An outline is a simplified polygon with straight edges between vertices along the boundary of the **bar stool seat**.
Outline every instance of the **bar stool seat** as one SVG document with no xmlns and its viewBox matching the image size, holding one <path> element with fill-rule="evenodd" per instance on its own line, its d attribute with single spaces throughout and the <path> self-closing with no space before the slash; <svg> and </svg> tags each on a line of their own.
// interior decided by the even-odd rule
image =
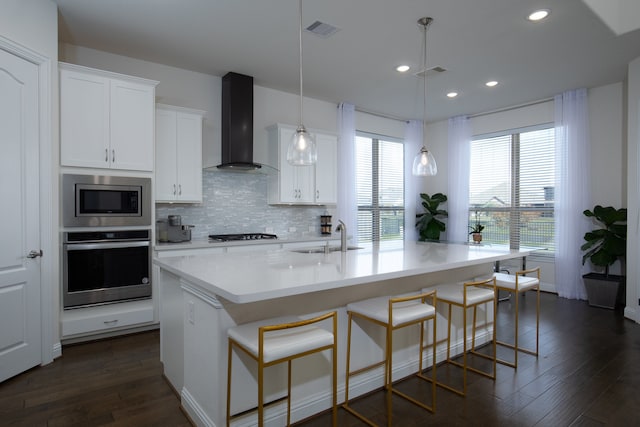
<svg viewBox="0 0 640 427">
<path fill-rule="evenodd" d="M 240 325 L 228 329 L 228 365 L 227 388 L 227 427 L 234 417 L 230 414 L 231 406 L 231 394 L 232 352 L 233 348 L 237 348 L 247 354 L 258 363 L 258 425 L 262 426 L 264 422 L 264 409 L 265 405 L 263 399 L 264 377 L 263 372 L 266 367 L 284 362 L 288 362 L 287 419 L 287 425 L 290 425 L 291 389 L 291 360 L 329 349 L 332 349 L 332 398 L 333 426 L 337 424 L 337 312 L 333 311 L 313 318 L 304 320 L 294 316 L 279 317 Z M 321 322 L 332 320 L 332 332 L 315 325 Z"/>
<path fill-rule="evenodd" d="M 533 355 L 537 357 L 539 353 L 539 327 L 540 305 L 540 266 L 532 269 L 518 271 L 513 275 L 502 273 L 493 273 L 496 280 L 496 289 L 510 292 L 514 294 L 514 300 L 515 304 L 514 311 L 515 323 L 514 321 L 515 332 L 513 344 L 501 341 L 496 341 L 497 344 L 514 350 L 514 361 L 512 362 L 502 359 L 496 360 L 500 363 L 517 369 L 518 359 L 518 353 L 522 352 Z M 535 350 L 524 348 L 519 345 L 519 294 L 531 290 L 535 290 L 537 294 L 536 313 L 536 341 Z M 526 274 L 531 274 L 536 272 L 536 276 L 526 276 Z"/>
<path fill-rule="evenodd" d="M 461 389 L 437 381 L 437 385 L 462 396 L 466 396 L 467 384 L 467 371 L 471 371 L 495 380 L 496 374 L 496 330 L 495 326 L 497 295 L 494 277 L 484 279 L 440 285 L 436 287 L 438 295 L 438 301 L 448 305 L 447 354 L 444 363 L 463 368 L 463 384 Z M 477 306 L 491 302 L 493 306 L 492 351 L 491 356 L 476 351 L 475 344 L 477 317 Z M 462 309 L 463 317 L 463 342 L 462 363 L 451 359 L 451 335 L 452 309 L 454 305 Z M 468 353 L 487 359 L 493 363 L 490 371 L 484 371 L 468 365 L 467 358 Z M 473 308 L 473 314 L 471 348 L 467 350 L 467 308 Z"/>
<path fill-rule="evenodd" d="M 368 424 L 374 426 L 374 423 L 349 405 L 349 382 L 351 377 L 383 365 L 385 366 L 385 383 L 387 407 L 387 423 L 390 427 L 392 420 L 392 392 L 430 412 L 435 412 L 436 380 L 436 348 L 435 344 L 436 324 L 436 313 L 435 306 L 437 299 L 435 289 L 419 294 L 393 297 L 389 296 L 378 297 L 347 304 L 348 321 L 347 358 L 345 385 L 345 400 L 343 407 L 349 412 Z M 420 324 L 419 369 L 415 374 L 418 378 L 432 383 L 431 401 L 428 405 L 394 388 L 392 379 L 393 331 L 402 328 L 415 324 Z M 356 370 L 351 371 L 351 350 L 352 322 L 354 317 L 369 321 L 385 328 L 386 332 L 384 360 Z M 424 323 L 432 320 L 434 341 L 432 359 L 432 377 L 430 378 L 422 374 L 423 368 L 423 359 Z M 427 300 L 431 300 L 431 304 L 427 304 Z"/>
</svg>

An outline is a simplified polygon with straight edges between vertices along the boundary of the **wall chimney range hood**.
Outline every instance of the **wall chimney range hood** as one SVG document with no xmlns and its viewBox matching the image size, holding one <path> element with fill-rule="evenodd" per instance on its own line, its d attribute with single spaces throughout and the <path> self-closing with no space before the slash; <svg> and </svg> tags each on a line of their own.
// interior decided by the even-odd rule
<svg viewBox="0 0 640 427">
<path fill-rule="evenodd" d="M 222 77 L 222 99 L 221 144 L 222 148 L 221 155 L 221 164 L 217 165 L 217 169 L 236 170 L 240 171 L 260 169 L 262 165 L 253 162 L 253 77 L 231 72 Z"/>
</svg>

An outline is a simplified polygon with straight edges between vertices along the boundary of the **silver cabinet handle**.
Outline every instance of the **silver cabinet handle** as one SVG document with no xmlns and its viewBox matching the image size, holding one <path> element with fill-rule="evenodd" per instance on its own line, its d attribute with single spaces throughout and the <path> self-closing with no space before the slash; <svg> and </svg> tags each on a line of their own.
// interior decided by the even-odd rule
<svg viewBox="0 0 640 427">
<path fill-rule="evenodd" d="M 106 325 L 109 326 L 117 324 L 118 320 L 119 319 L 113 319 L 115 320 L 110 320 L 102 322 Z"/>
<path fill-rule="evenodd" d="M 173 184 L 173 195 L 176 195 L 177 190 L 176 188 L 176 184 Z"/>
<path fill-rule="evenodd" d="M 114 164 L 116 160 L 115 155 L 115 149 L 113 149 L 112 152 L 112 161 Z"/>
<path fill-rule="evenodd" d="M 319 190 L 316 190 L 316 199 L 319 199 L 320 195 L 319 197 Z"/>
<path fill-rule="evenodd" d="M 105 162 L 108 162 L 108 150 L 109 149 L 105 148 Z"/>
<path fill-rule="evenodd" d="M 31 258 L 42 257 L 43 255 L 43 251 L 41 250 L 32 250 L 27 254 L 27 258 Z"/>
<path fill-rule="evenodd" d="M 178 186 L 179 192 L 178 190 L 178 195 L 181 195 L 182 194 L 181 185 L 180 183 Z"/>
</svg>

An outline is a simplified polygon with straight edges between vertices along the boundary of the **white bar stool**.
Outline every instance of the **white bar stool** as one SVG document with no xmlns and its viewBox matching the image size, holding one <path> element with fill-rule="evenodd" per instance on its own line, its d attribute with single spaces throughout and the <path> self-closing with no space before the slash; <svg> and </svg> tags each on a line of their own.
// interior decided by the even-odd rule
<svg viewBox="0 0 640 427">
<path fill-rule="evenodd" d="M 495 380 L 496 376 L 496 330 L 495 326 L 497 297 L 495 277 L 491 277 L 483 280 L 477 280 L 460 283 L 441 285 L 437 287 L 438 297 L 438 302 L 448 304 L 447 354 L 445 362 L 463 369 L 463 388 L 459 389 L 437 381 L 437 385 L 462 396 L 466 396 L 467 386 L 467 371 L 471 371 Z M 477 311 L 478 305 L 493 302 L 492 355 L 487 355 L 476 351 L 475 346 Z M 463 344 L 462 363 L 451 359 L 451 338 L 452 306 L 462 307 L 463 319 Z M 467 353 L 491 360 L 493 369 L 487 372 L 468 365 L 467 358 Z M 467 308 L 473 308 L 472 338 L 471 348 L 467 350 Z"/>
<path fill-rule="evenodd" d="M 436 326 L 436 315 L 435 306 L 437 298 L 435 289 L 423 293 L 409 296 L 395 297 L 384 296 L 347 304 L 348 322 L 348 336 L 346 370 L 345 387 L 345 400 L 343 408 L 364 422 L 372 426 L 376 425 L 349 405 L 349 381 L 351 377 L 383 365 L 385 366 L 385 382 L 387 410 L 387 425 L 392 426 L 392 392 L 431 412 L 435 412 L 436 380 L 436 348 L 435 344 Z M 415 374 L 417 377 L 432 383 L 432 396 L 430 406 L 394 388 L 392 376 L 393 331 L 415 324 L 420 324 L 419 369 Z M 384 360 L 350 372 L 351 352 L 352 323 L 354 316 L 384 327 L 386 331 L 385 349 Z M 432 378 L 423 375 L 424 323 L 432 320 L 434 341 L 432 359 Z M 431 304 L 427 304 L 427 300 L 431 300 Z"/>
<path fill-rule="evenodd" d="M 518 352 L 528 353 L 537 357 L 539 348 L 539 328 L 540 306 L 540 267 L 531 269 L 518 271 L 513 275 L 502 273 L 494 273 L 497 289 L 507 291 L 514 294 L 515 306 L 515 335 L 513 344 L 500 341 L 496 341 L 497 344 L 510 348 L 514 350 L 514 363 L 498 358 L 499 363 L 516 368 L 518 363 Z M 531 290 L 536 290 L 537 295 L 536 312 L 536 341 L 535 350 L 532 350 L 520 347 L 518 343 L 519 323 L 519 294 Z M 536 273 L 536 276 L 527 277 L 526 274 Z"/>
<path fill-rule="evenodd" d="M 332 418 L 333 426 L 337 426 L 337 312 L 333 311 L 310 319 L 304 320 L 294 316 L 283 317 L 239 325 L 228 330 L 228 364 L 227 387 L 227 427 L 234 417 L 230 414 L 231 406 L 231 391 L 232 351 L 234 347 L 244 352 L 258 363 L 258 426 L 262 427 L 264 423 L 264 368 L 284 362 L 288 362 L 287 413 L 287 425 L 290 425 L 291 393 L 291 360 L 329 349 L 332 349 Z M 315 325 L 330 318 L 332 322 L 332 332 Z"/>
</svg>

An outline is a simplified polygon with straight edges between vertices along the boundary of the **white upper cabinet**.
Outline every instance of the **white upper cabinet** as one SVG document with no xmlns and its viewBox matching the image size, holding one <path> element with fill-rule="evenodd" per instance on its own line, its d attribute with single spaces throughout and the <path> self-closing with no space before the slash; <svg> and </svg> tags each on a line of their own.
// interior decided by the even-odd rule
<svg viewBox="0 0 640 427">
<path fill-rule="evenodd" d="M 69 166 L 147 171 L 153 171 L 154 122 L 155 88 L 158 82 L 64 63 L 60 63 L 60 111 L 61 165 Z"/>
<path fill-rule="evenodd" d="M 316 141 L 318 153 L 318 158 L 316 164 L 311 166 L 291 166 L 286 159 L 287 149 L 296 128 L 292 126 L 278 124 L 268 127 L 269 141 L 269 164 L 277 169 L 278 173 L 271 176 L 269 180 L 269 204 L 315 204 L 319 205 L 336 204 L 337 196 L 337 136 L 329 132 L 314 130 L 310 130 Z"/>
<path fill-rule="evenodd" d="M 315 169 L 315 202 L 319 204 L 337 204 L 337 136 L 332 134 L 315 132 L 316 143 L 317 147 L 317 163 Z"/>
<path fill-rule="evenodd" d="M 155 202 L 169 202 L 202 203 L 202 126 L 204 111 L 189 109 L 158 104 L 156 110 L 155 191 Z"/>
</svg>

